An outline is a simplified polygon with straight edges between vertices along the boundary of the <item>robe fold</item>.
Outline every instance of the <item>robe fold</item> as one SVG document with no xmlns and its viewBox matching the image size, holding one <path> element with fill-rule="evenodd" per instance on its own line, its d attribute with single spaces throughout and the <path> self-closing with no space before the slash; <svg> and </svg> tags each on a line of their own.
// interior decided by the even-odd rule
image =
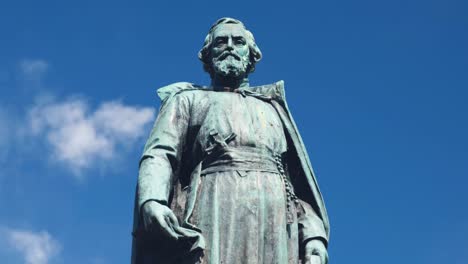
<svg viewBox="0 0 468 264">
<path fill-rule="evenodd" d="M 329 223 L 323 200 L 304 145 L 285 101 L 284 85 L 281 81 L 274 84 L 240 89 L 235 92 L 217 91 L 187 83 L 176 83 L 159 89 L 158 94 L 162 100 L 160 111 L 141 157 L 135 203 L 132 254 L 132 264 L 177 263 L 205 263 L 209 264 L 230 263 L 299 263 L 302 246 L 311 239 L 320 239 L 327 245 L 329 237 Z M 147 201 L 155 201 L 170 207 L 178 218 L 180 226 L 173 229 L 181 238 L 175 242 L 143 230 L 140 209 Z"/>
</svg>

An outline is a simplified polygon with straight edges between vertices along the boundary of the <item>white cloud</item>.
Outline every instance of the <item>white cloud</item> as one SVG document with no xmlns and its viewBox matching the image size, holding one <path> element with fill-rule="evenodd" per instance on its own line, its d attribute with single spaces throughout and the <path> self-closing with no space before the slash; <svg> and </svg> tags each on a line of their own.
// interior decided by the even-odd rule
<svg viewBox="0 0 468 264">
<path fill-rule="evenodd" d="M 28 80 L 33 81 L 40 81 L 43 76 L 47 71 L 49 69 L 49 65 L 45 60 L 35 59 L 24 59 L 26 60 L 22 60 L 19 64 L 22 75 Z"/>
<path fill-rule="evenodd" d="M 58 255 L 61 249 L 60 243 L 55 239 L 46 231 L 35 232 L 27 230 L 7 229 L 5 233 L 8 241 L 9 245 L 22 254 L 24 259 L 25 263 L 30 264 L 45 264 L 49 263 L 51 259 Z"/>
<path fill-rule="evenodd" d="M 90 111 L 88 104 L 83 100 L 76 99 L 63 102 L 49 102 L 36 105 L 29 113 L 29 122 L 32 133 L 37 136 L 44 135 L 52 148 L 52 159 L 67 165 L 78 177 L 82 169 L 88 168 L 102 161 L 108 161 L 115 158 L 117 147 L 128 145 L 145 134 L 146 126 L 153 120 L 154 112 L 152 108 L 128 106 L 116 101 L 104 102 L 94 111 Z"/>
</svg>

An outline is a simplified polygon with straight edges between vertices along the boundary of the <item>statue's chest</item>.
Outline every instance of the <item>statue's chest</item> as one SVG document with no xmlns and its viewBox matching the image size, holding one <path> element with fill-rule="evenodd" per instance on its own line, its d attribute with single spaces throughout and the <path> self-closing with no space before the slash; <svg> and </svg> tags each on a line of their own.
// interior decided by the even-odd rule
<svg viewBox="0 0 468 264">
<path fill-rule="evenodd" d="M 276 141 L 282 141 L 284 137 L 284 133 L 281 121 L 276 111 L 270 103 L 263 101 L 251 96 L 244 96 L 238 93 L 222 92 L 211 92 L 206 94 L 198 103 L 193 104 L 193 111 L 197 112 L 195 125 L 199 128 L 198 137 L 203 146 L 209 138 L 209 134 L 214 131 L 220 134 L 224 137 L 227 137 L 233 133 L 236 134 L 236 139 L 231 143 L 235 145 L 270 145 Z"/>
<path fill-rule="evenodd" d="M 228 122 L 231 127 L 238 127 L 236 126 L 262 129 L 266 129 L 270 127 L 280 125 L 280 120 L 275 110 L 272 105 L 268 103 L 251 96 L 244 96 L 238 93 L 224 92 L 210 92 L 208 95 L 201 110 L 206 113 L 201 115 L 204 116 L 203 125 L 221 125 Z"/>
</svg>

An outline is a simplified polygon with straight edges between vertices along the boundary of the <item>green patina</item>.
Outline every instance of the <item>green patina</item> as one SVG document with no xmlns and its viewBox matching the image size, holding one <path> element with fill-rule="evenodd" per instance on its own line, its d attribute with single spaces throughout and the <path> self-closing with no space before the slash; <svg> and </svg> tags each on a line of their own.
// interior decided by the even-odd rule
<svg viewBox="0 0 468 264">
<path fill-rule="evenodd" d="M 198 56 L 213 80 L 208 88 L 188 83 L 176 83 L 159 89 L 158 94 L 162 101 L 160 112 L 146 144 L 141 158 L 135 204 L 132 259 L 132 264 L 175 263 L 323 263 L 328 263 L 327 247 L 329 238 L 329 224 L 326 209 L 306 150 L 286 103 L 283 82 L 253 87 L 249 86 L 248 75 L 253 72 L 262 55 L 252 35 L 239 20 L 223 17 L 213 25 Z"/>
</svg>

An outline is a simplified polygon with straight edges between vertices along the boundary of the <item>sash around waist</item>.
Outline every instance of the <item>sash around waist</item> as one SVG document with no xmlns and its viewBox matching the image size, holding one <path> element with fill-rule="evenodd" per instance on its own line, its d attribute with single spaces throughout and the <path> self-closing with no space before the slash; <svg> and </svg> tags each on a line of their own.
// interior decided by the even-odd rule
<svg viewBox="0 0 468 264">
<path fill-rule="evenodd" d="M 263 149 L 251 147 L 239 147 L 233 148 L 224 149 L 220 154 L 208 156 L 204 163 L 203 161 L 201 175 L 217 172 L 238 170 L 245 171 L 261 171 L 277 173 L 279 172 L 279 163 L 281 163 L 281 154 L 277 153 L 272 153 L 271 151 Z"/>
</svg>

